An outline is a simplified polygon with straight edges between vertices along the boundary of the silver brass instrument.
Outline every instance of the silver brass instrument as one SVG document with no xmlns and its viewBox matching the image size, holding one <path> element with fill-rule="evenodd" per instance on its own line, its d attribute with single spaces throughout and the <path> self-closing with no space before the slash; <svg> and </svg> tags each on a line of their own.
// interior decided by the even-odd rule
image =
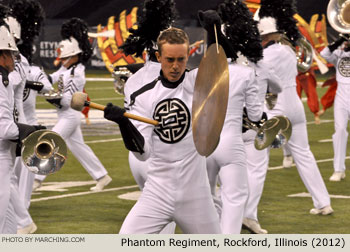
<svg viewBox="0 0 350 252">
<path fill-rule="evenodd" d="M 124 87 L 127 80 L 132 74 L 132 72 L 125 67 L 118 67 L 120 68 L 116 68 L 112 75 L 114 79 L 114 84 L 115 92 L 120 94 L 123 95 L 124 95 Z"/>
<path fill-rule="evenodd" d="M 61 136 L 54 132 L 49 130 L 38 130 L 26 137 L 23 141 L 21 152 L 22 159 L 26 167 L 35 174 L 44 175 L 50 174 L 56 172 L 61 169 L 64 164 L 67 157 L 67 147 L 65 142 Z"/>
<path fill-rule="evenodd" d="M 43 93 L 39 92 L 38 95 L 44 97 L 44 98 L 49 100 L 52 99 L 61 99 L 63 95 L 62 92 L 53 90 L 48 91 L 50 92 Z"/>
<path fill-rule="evenodd" d="M 275 41 L 277 41 L 281 44 L 286 45 L 292 48 L 296 55 L 297 61 L 297 67 L 299 72 L 305 72 L 309 70 L 312 65 L 313 59 L 313 50 L 312 46 L 308 40 L 303 36 L 299 39 L 298 39 L 297 43 L 298 49 L 295 48 L 290 42 L 290 41 L 287 36 L 283 34 L 279 34 Z"/>
<path fill-rule="evenodd" d="M 327 15 L 328 21 L 333 28 L 334 29 L 340 33 L 346 34 L 350 34 L 350 0 L 330 0 L 327 9 Z"/>
<path fill-rule="evenodd" d="M 285 144 L 290 138 L 292 131 L 292 126 L 290 120 L 285 116 L 275 116 L 268 120 L 262 119 L 258 124 L 250 121 L 247 116 L 243 116 L 243 127 L 247 129 L 251 129 L 257 132 L 254 142 L 255 147 L 258 151 L 266 148 L 270 146 L 272 148 L 279 148 Z"/>
<path fill-rule="evenodd" d="M 290 120 L 285 116 L 275 116 L 265 122 L 258 131 L 255 139 L 254 144 L 256 149 L 261 150 L 267 147 L 275 148 L 279 148 L 288 142 L 290 138 L 292 131 L 292 126 Z"/>
<path fill-rule="evenodd" d="M 313 61 L 313 50 L 312 46 L 308 40 L 303 36 L 297 41 L 298 49 L 296 50 L 297 64 L 298 71 L 304 73 L 308 71 L 312 65 Z"/>
</svg>

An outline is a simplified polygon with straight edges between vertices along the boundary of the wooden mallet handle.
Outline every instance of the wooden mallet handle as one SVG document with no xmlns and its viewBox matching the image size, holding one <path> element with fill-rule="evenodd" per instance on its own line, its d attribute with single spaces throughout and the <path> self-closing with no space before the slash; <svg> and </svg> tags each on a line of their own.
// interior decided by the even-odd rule
<svg viewBox="0 0 350 252">
<path fill-rule="evenodd" d="M 99 104 L 93 102 L 87 101 L 87 94 L 82 92 L 77 92 L 73 94 L 71 102 L 71 107 L 77 111 L 81 111 L 85 105 L 99 110 L 104 110 L 106 106 Z M 126 112 L 122 115 L 128 118 L 136 120 L 150 124 L 157 126 L 159 123 L 158 121 L 147 118 L 146 118 L 132 114 Z"/>
<path fill-rule="evenodd" d="M 158 121 L 143 117 L 132 114 L 126 112 L 122 115 L 128 118 L 143 122 L 150 124 L 155 125 L 155 126 L 159 124 L 159 122 Z M 84 106 L 88 106 L 92 108 L 94 108 L 100 110 L 104 110 L 106 106 L 92 102 L 88 101 L 85 101 Z"/>
</svg>

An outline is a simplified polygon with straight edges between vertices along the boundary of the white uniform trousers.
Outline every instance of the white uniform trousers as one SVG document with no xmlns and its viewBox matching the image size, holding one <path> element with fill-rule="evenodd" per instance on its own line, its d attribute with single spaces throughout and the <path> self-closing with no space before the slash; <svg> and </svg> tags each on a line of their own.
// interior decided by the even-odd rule
<svg viewBox="0 0 350 252">
<path fill-rule="evenodd" d="M 21 172 L 19 178 L 19 194 L 22 199 L 23 199 L 25 207 L 28 209 L 30 205 L 30 203 L 32 192 L 35 175 L 35 174 L 25 167 L 22 167 Z M 23 162 L 22 161 L 22 166 L 24 166 Z"/>
<path fill-rule="evenodd" d="M 208 181 L 207 172 L 198 173 L 198 177 L 192 179 L 192 183 L 180 184 L 181 182 L 170 185 L 164 185 L 161 175 L 169 179 L 165 174 L 156 173 L 160 176 L 148 177 L 144 188 L 140 197 L 125 219 L 119 234 L 151 234 L 160 233 L 165 226 L 173 221 L 179 226 L 184 233 L 197 234 L 214 234 L 221 233 L 218 216 L 216 212 L 210 192 Z M 201 167 L 205 168 L 205 159 L 201 158 L 192 159 L 192 166 L 186 165 L 187 168 L 196 167 Z M 177 175 L 181 176 L 176 169 L 173 177 L 169 178 L 177 181 Z M 173 185 L 177 188 L 173 190 L 164 190 L 164 187 L 170 189 Z M 153 165 L 157 166 L 156 160 Z M 169 164 L 170 166 L 174 165 L 175 169 L 175 164 Z M 160 165 L 164 166 L 164 162 Z"/>
<path fill-rule="evenodd" d="M 20 229 L 25 227 L 32 223 L 33 221 L 29 213 L 24 201 L 19 192 L 18 185 L 18 180 L 17 176 L 13 173 L 11 180 L 11 199 L 13 203 L 14 210 L 16 214 L 17 225 L 17 229 Z M 25 167 L 22 168 L 26 169 Z"/>
<path fill-rule="evenodd" d="M 334 122 L 335 132 L 332 137 L 333 141 L 334 157 L 333 165 L 334 171 L 339 172 L 344 172 L 346 168 L 345 166 L 345 162 L 347 143 L 348 136 L 347 127 L 349 119 L 350 113 L 350 103 L 349 99 L 350 95 L 350 84 L 346 84 L 338 83 L 334 104 Z"/>
<path fill-rule="evenodd" d="M 134 178 L 139 187 L 141 191 L 143 191 L 144 186 L 147 179 L 147 171 L 148 167 L 147 165 L 147 161 L 141 161 L 135 157 L 135 155 L 130 150 L 128 159 L 129 161 L 129 165 Z M 163 228 L 160 232 L 160 234 L 174 234 L 175 232 L 176 224 L 173 220 Z"/>
<path fill-rule="evenodd" d="M 216 185 L 216 177 L 218 173 L 219 175 L 221 200 L 222 204 L 220 220 L 220 224 L 223 234 L 240 234 L 243 220 L 244 211 L 248 198 L 248 183 L 246 167 L 246 158 L 241 136 L 235 137 L 228 135 L 226 136 L 221 136 L 220 143 L 216 149 L 207 159 L 207 168 L 212 194 L 215 195 Z M 216 203 L 216 207 L 220 212 L 220 207 Z M 217 201 L 215 196 L 213 201 Z"/>
<path fill-rule="evenodd" d="M 330 203 L 330 198 L 322 177 L 319 170 L 315 159 L 309 147 L 305 113 L 303 105 L 296 92 L 295 86 L 291 86 L 286 88 L 279 94 L 278 101 L 274 109 L 269 111 L 268 118 L 270 118 L 275 115 L 285 115 L 290 119 L 292 126 L 292 132 L 291 137 L 287 144 L 288 145 L 300 176 L 304 184 L 312 197 L 314 207 L 319 209 L 331 204 Z"/>
<path fill-rule="evenodd" d="M 8 157 L 0 158 L 0 234 L 11 234 L 9 233 L 15 234 L 17 231 L 16 225 L 17 225 L 13 204 L 11 188 L 10 183 L 11 185 L 11 177 L 13 173 L 14 162 L 15 156 L 14 157 L 16 143 L 12 143 L 10 148 L 12 148 L 13 157 Z"/>
<path fill-rule="evenodd" d="M 248 179 L 249 191 L 249 195 L 244 214 L 244 217 L 258 221 L 258 217 L 257 215 L 258 209 L 258 205 L 262 194 L 267 171 L 269 158 L 268 157 L 268 149 L 257 150 L 254 145 L 254 139 L 256 135 L 256 132 L 252 130 L 249 130 L 243 135 L 249 137 L 249 139 L 244 139 L 245 148 L 246 152 L 247 168 Z"/>
<path fill-rule="evenodd" d="M 290 147 L 286 144 L 282 146 L 283 154 L 283 156 L 291 156 L 292 155 L 291 152 Z"/>
<path fill-rule="evenodd" d="M 98 180 L 107 174 L 107 171 L 99 160 L 88 145 L 84 143 L 82 132 L 80 126 L 80 113 L 79 111 L 77 116 L 68 118 L 59 118 L 56 124 L 52 130 L 60 135 L 66 142 L 67 146 L 76 158 L 94 180 Z M 35 178 L 43 181 L 46 176 L 41 176 L 36 175 Z"/>
</svg>

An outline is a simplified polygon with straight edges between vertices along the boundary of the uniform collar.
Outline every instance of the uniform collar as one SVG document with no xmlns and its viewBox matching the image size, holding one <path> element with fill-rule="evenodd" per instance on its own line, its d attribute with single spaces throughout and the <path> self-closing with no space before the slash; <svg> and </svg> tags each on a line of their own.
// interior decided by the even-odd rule
<svg viewBox="0 0 350 252">
<path fill-rule="evenodd" d="M 265 49 L 272 45 L 278 43 L 274 40 L 269 41 L 266 45 L 265 43 L 264 49 Z"/>
<path fill-rule="evenodd" d="M 160 80 L 165 87 L 168 88 L 174 89 L 178 87 L 179 84 L 183 82 L 185 75 L 187 71 L 186 69 L 185 71 L 179 80 L 175 82 L 171 82 L 167 79 L 164 76 L 162 70 L 160 73 Z"/>
</svg>

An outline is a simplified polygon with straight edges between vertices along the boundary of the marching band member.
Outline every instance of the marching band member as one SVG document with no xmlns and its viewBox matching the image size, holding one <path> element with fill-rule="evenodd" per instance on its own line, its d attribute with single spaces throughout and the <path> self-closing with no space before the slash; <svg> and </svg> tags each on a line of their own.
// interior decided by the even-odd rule
<svg viewBox="0 0 350 252">
<path fill-rule="evenodd" d="M 60 56 L 62 66 L 59 70 L 50 75 L 53 83 L 58 82 L 58 88 L 62 93 L 62 99 L 47 100 L 52 103 L 57 107 L 58 121 L 52 130 L 60 135 L 66 142 L 68 147 L 74 155 L 90 175 L 97 182 L 96 186 L 89 188 L 93 191 L 100 191 L 112 181 L 105 168 L 87 144 L 85 145 L 80 126 L 81 122 L 81 113 L 72 109 L 70 106 L 72 95 L 77 91 L 82 92 L 85 84 L 85 66 L 82 64 L 87 62 L 91 55 L 92 51 L 87 36 L 87 24 L 82 20 L 77 18 L 73 18 L 62 24 L 61 33 L 63 39 L 59 44 L 60 52 Z M 46 176 L 36 176 L 36 183 L 40 184 Z"/>
<path fill-rule="evenodd" d="M 208 11 L 199 14 L 203 23 L 208 32 L 208 43 L 215 42 L 215 37 L 213 29 L 213 23 L 220 24 L 220 16 L 223 24 L 223 30 L 228 42 L 226 43 L 218 41 L 221 45 L 230 44 L 230 47 L 224 47 L 226 55 L 231 61 L 229 64 L 229 98 L 225 121 L 220 137 L 220 141 L 216 149 L 207 159 L 207 167 L 212 194 L 215 194 L 216 184 L 216 177 L 219 175 L 221 197 L 222 202 L 221 217 L 220 221 L 222 232 L 226 234 L 239 234 L 241 230 L 244 211 L 248 198 L 248 188 L 246 154 L 244 148 L 242 136 L 242 122 L 243 108 L 244 106 L 251 121 L 258 121 L 261 119 L 262 111 L 262 103 L 258 101 L 257 97 L 259 88 L 256 79 L 256 73 L 253 67 L 237 63 L 238 51 L 252 62 L 257 63 L 262 57 L 262 49 L 261 42 L 257 28 L 246 5 L 237 0 L 228 0 L 218 6 L 218 14 L 214 11 Z M 216 30 L 221 30 L 219 25 Z M 219 38 L 224 37 L 220 34 Z"/>
<path fill-rule="evenodd" d="M 347 127 L 349 119 L 350 107 L 349 109 L 348 95 L 350 91 L 350 74 L 348 70 L 349 68 L 350 45 L 349 36 L 342 34 L 336 41 L 324 48 L 321 52 L 321 56 L 329 62 L 334 64 L 336 72 L 336 81 L 338 82 L 334 103 L 334 124 L 335 132 L 332 137 L 333 141 L 334 158 L 333 163 L 334 172 L 329 179 L 331 181 L 340 181 L 345 178 L 345 160 L 348 136 Z M 339 47 L 343 44 L 343 48 Z"/>
<path fill-rule="evenodd" d="M 159 233 L 170 221 L 175 221 L 184 233 L 220 233 L 219 221 L 210 192 L 205 161 L 205 157 L 199 155 L 195 147 L 192 135 L 191 120 L 191 112 L 196 70 L 186 71 L 186 65 L 189 54 L 189 42 L 187 34 L 183 30 L 176 28 L 170 28 L 160 33 L 157 41 L 158 51 L 156 55 L 158 60 L 161 64 L 161 71 L 160 76 L 135 95 L 128 106 L 137 105 L 141 116 L 157 119 L 161 124 L 156 126 L 145 124 L 135 126 L 122 114 L 126 111 L 109 103 L 105 110 L 105 118 L 119 124 L 125 146 L 141 160 L 147 160 L 148 164 L 147 180 L 140 197 L 125 219 L 120 231 L 121 234 L 145 233 Z"/>
<path fill-rule="evenodd" d="M 155 53 L 158 49 L 155 47 L 157 38 L 162 30 L 169 28 L 176 18 L 176 12 L 174 0 L 146 0 L 144 3 L 143 14 L 138 19 L 138 28 L 135 30 L 130 30 L 131 34 L 122 46 L 123 51 L 127 55 L 137 54 L 135 55 L 141 57 L 145 49 L 147 50 L 147 57 L 144 66 L 134 74 L 128 78 L 124 88 L 125 100 L 124 99 L 125 109 L 130 113 L 135 114 L 139 114 L 137 104 L 130 106 L 131 100 L 138 90 L 142 88 L 144 84 L 149 83 L 156 79 L 159 75 L 161 69 L 161 65 L 157 60 Z M 141 191 L 143 190 L 145 183 L 147 179 L 148 161 L 141 161 L 137 159 L 134 153 L 130 150 L 128 158 L 131 171 Z M 171 221 L 160 233 L 175 233 L 175 223 Z M 136 126 L 141 122 L 133 121 L 131 122 Z"/>
<path fill-rule="evenodd" d="M 259 23 L 258 27 L 262 38 L 262 43 L 265 48 L 264 53 L 264 58 L 282 81 L 282 91 L 278 96 L 277 103 L 273 109 L 268 112 L 269 116 L 280 115 L 285 115 L 290 119 L 292 126 L 292 134 L 287 144 L 290 148 L 295 164 L 303 182 L 312 197 L 314 208 L 310 210 L 310 214 L 317 214 L 328 215 L 333 213 L 328 192 L 308 143 L 305 112 L 301 101 L 297 94 L 296 89 L 297 61 L 294 51 L 292 49 L 300 35 L 292 15 L 296 13 L 295 5 L 293 0 L 288 0 L 282 2 L 277 0 L 262 0 L 259 12 Z M 291 44 L 291 47 L 285 44 Z"/>
<path fill-rule="evenodd" d="M 14 89 L 8 74 L 15 69 L 15 58 L 14 53 L 18 51 L 16 44 L 9 30 L 7 24 L 5 27 L 4 18 L 6 17 L 0 9 L 0 93 L 0 128 L 2 129 L 0 135 L 0 161 L 1 165 L 0 172 L 0 233 L 17 233 L 17 226 L 16 215 L 14 205 L 14 193 L 16 193 L 11 187 L 11 178 L 13 175 L 13 170 L 16 154 L 16 141 L 19 150 L 21 146 L 22 140 L 31 133 L 42 128 L 41 126 L 32 126 L 16 122 L 13 115 L 14 109 Z"/>
<path fill-rule="evenodd" d="M 35 0 L 18 0 L 11 2 L 10 6 L 11 14 L 6 20 L 11 32 L 18 44 L 21 60 L 16 63 L 15 71 L 9 76 L 18 84 L 15 90 L 16 106 L 19 112 L 19 121 L 33 125 L 37 125 L 37 120 L 33 120 L 32 117 L 36 118 L 35 115 L 35 95 L 33 96 L 36 91 L 30 91 L 32 87 L 37 90 L 49 91 L 53 88 L 47 79 L 39 85 L 30 85 L 26 84 L 30 77 L 30 63 L 32 59 L 32 48 L 35 37 L 39 35 L 40 30 L 44 15 L 43 10 L 39 2 Z M 18 233 L 22 234 L 35 232 L 37 228 L 28 211 L 34 178 L 34 174 L 25 167 L 20 156 L 15 160 L 15 173 L 12 179 L 11 189 L 15 191 L 14 196 L 14 204 L 17 217 L 18 229 Z M 43 79 L 45 74 L 40 71 Z"/>
</svg>

